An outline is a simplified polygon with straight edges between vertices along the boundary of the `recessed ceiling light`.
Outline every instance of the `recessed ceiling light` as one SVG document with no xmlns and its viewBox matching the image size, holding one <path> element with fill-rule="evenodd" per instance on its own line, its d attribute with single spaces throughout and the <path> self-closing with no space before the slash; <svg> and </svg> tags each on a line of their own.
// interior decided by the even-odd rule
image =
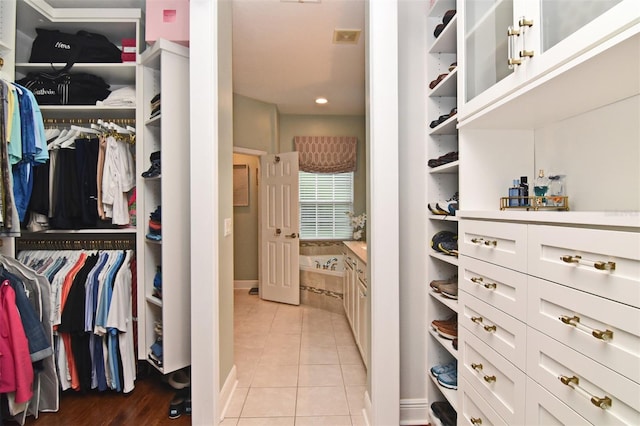
<svg viewBox="0 0 640 426">
<path fill-rule="evenodd" d="M 326 98 L 320 97 L 315 100 L 315 102 L 318 104 L 324 104 L 328 103 L 328 100 Z"/>
</svg>

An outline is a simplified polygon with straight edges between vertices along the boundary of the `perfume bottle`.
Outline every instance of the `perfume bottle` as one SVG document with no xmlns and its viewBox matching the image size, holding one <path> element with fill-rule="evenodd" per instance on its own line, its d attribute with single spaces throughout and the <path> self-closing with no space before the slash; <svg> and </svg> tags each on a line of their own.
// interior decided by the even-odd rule
<svg viewBox="0 0 640 426">
<path fill-rule="evenodd" d="M 535 180 L 534 185 L 534 193 L 536 197 L 541 197 L 545 196 L 548 190 L 549 181 L 547 177 L 544 176 L 544 171 L 540 168 L 538 176 Z M 546 199 L 542 198 L 535 201 L 541 205 L 546 205 Z"/>
<path fill-rule="evenodd" d="M 520 182 L 516 179 L 514 179 L 513 182 L 513 186 L 509 188 L 508 193 L 509 198 L 508 202 L 508 206 L 511 207 L 515 207 L 519 205 L 520 186 Z"/>
<path fill-rule="evenodd" d="M 565 196 L 565 191 L 564 184 L 565 176 L 559 174 L 549 175 L 549 181 L 548 194 L 547 201 L 549 205 L 558 206 L 562 206 L 564 203 L 563 197 Z"/>
<path fill-rule="evenodd" d="M 520 199 L 520 206 L 528 206 L 529 204 L 529 200 L 527 197 L 529 196 L 529 192 L 528 177 L 526 176 L 521 176 L 520 181 L 520 190 L 519 194 L 521 198 Z"/>
</svg>

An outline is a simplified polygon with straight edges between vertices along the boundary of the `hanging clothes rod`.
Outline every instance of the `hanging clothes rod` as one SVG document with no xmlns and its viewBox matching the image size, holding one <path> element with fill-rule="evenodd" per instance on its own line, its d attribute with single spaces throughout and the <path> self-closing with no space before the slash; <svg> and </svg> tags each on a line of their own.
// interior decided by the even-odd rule
<svg viewBox="0 0 640 426">
<path fill-rule="evenodd" d="M 60 125 L 58 124 L 70 125 L 77 124 L 75 125 L 88 124 L 97 124 L 102 119 L 92 118 L 77 119 L 57 118 L 49 118 L 43 120 L 45 126 L 50 125 Z M 106 121 L 115 123 L 119 125 L 135 125 L 136 119 L 129 119 L 115 118 L 106 120 Z"/>
<path fill-rule="evenodd" d="M 131 250 L 135 250 L 136 246 L 135 235 L 130 238 L 124 238 L 121 236 L 116 239 L 96 239 L 93 237 L 90 239 L 32 239 L 16 238 L 16 248 L 18 251 L 23 250 Z"/>
</svg>

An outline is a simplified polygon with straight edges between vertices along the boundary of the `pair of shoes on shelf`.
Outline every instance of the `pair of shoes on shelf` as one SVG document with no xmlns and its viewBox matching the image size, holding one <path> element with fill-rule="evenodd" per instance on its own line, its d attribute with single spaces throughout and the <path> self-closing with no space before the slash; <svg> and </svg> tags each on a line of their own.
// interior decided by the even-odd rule
<svg viewBox="0 0 640 426">
<path fill-rule="evenodd" d="M 183 413 L 191 416 L 191 394 L 190 387 L 186 387 L 176 392 L 174 397 L 171 401 L 169 407 L 169 418 L 174 419 L 179 418 Z"/>
<path fill-rule="evenodd" d="M 457 389 L 457 363 L 455 360 L 445 364 L 441 365 L 437 365 L 431 368 L 431 374 L 438 379 L 437 380 L 438 384 L 446 388 L 451 389 Z"/>
<path fill-rule="evenodd" d="M 432 321 L 431 326 L 438 334 L 444 338 L 451 340 L 457 338 L 458 334 L 458 323 L 457 318 L 455 315 L 445 320 L 436 320 Z"/>
<path fill-rule="evenodd" d="M 433 168 L 436 167 L 458 160 L 458 152 L 449 152 L 435 159 L 432 159 L 428 160 L 428 166 Z"/>
<path fill-rule="evenodd" d="M 161 176 L 161 154 L 159 150 L 150 154 L 150 159 L 151 165 L 148 170 L 142 173 L 142 178 L 155 178 Z"/>
<path fill-rule="evenodd" d="M 430 288 L 434 290 L 436 292 L 441 292 L 440 287 L 441 285 L 452 284 L 457 284 L 458 280 L 458 275 L 456 274 L 448 278 L 439 280 L 432 280 L 430 283 Z"/>
<path fill-rule="evenodd" d="M 457 370 L 457 362 L 458 361 L 454 360 L 445 364 L 436 365 L 430 368 L 430 372 L 433 376 L 437 378 L 439 375 L 449 373 L 449 372 Z"/>
<path fill-rule="evenodd" d="M 443 426 L 456 426 L 457 422 L 457 414 L 455 410 L 448 401 L 436 401 L 431 404 L 431 410 L 436 418 L 440 421 Z"/>
<path fill-rule="evenodd" d="M 430 123 L 429 127 L 433 129 L 437 127 L 441 124 L 457 114 L 457 107 L 454 107 L 448 114 L 440 115 L 438 119 L 434 120 Z"/>
<path fill-rule="evenodd" d="M 458 208 L 458 191 L 450 199 L 443 201 L 439 201 L 434 204 L 430 203 L 428 205 L 429 210 L 436 215 L 449 215 L 454 216 Z"/>
<path fill-rule="evenodd" d="M 456 14 L 456 10 L 447 10 L 444 15 L 442 19 L 442 23 L 440 23 L 435 27 L 434 31 L 434 35 L 437 39 L 444 29 Z"/>
<path fill-rule="evenodd" d="M 176 389 L 180 390 L 185 388 L 190 387 L 190 377 L 188 371 L 185 371 L 185 369 L 181 369 L 173 372 L 169 375 L 168 380 L 169 385 Z"/>
<path fill-rule="evenodd" d="M 452 345 L 455 350 L 458 350 L 458 339 L 457 337 L 452 340 Z"/>
<path fill-rule="evenodd" d="M 435 251 L 449 255 L 458 257 L 458 246 L 457 242 L 458 236 L 454 233 L 450 231 L 438 231 L 432 238 L 431 242 L 431 246 Z"/>
<path fill-rule="evenodd" d="M 431 89 L 434 89 L 442 80 L 448 76 L 448 73 L 442 73 L 444 74 L 439 74 L 436 79 L 432 80 L 429 85 L 430 90 Z"/>
</svg>

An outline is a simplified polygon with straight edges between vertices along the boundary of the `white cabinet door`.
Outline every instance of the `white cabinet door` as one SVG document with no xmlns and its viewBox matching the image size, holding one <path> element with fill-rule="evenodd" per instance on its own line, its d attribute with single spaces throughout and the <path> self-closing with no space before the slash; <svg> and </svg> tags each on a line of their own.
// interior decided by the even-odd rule
<svg viewBox="0 0 640 426">
<path fill-rule="evenodd" d="M 358 334 L 357 343 L 364 363 L 366 368 L 368 361 L 368 348 L 369 328 L 367 304 L 368 297 L 367 288 L 359 278 L 358 283 Z"/>
<path fill-rule="evenodd" d="M 530 3 L 536 7 L 530 12 L 534 23 L 528 30 L 524 41 L 525 49 L 533 51 L 533 56 L 527 65 L 527 79 L 533 78 L 563 63 L 619 34 L 640 22 L 640 7 L 637 0 L 582 0 L 576 1 L 554 0 L 539 0 Z"/>
</svg>

